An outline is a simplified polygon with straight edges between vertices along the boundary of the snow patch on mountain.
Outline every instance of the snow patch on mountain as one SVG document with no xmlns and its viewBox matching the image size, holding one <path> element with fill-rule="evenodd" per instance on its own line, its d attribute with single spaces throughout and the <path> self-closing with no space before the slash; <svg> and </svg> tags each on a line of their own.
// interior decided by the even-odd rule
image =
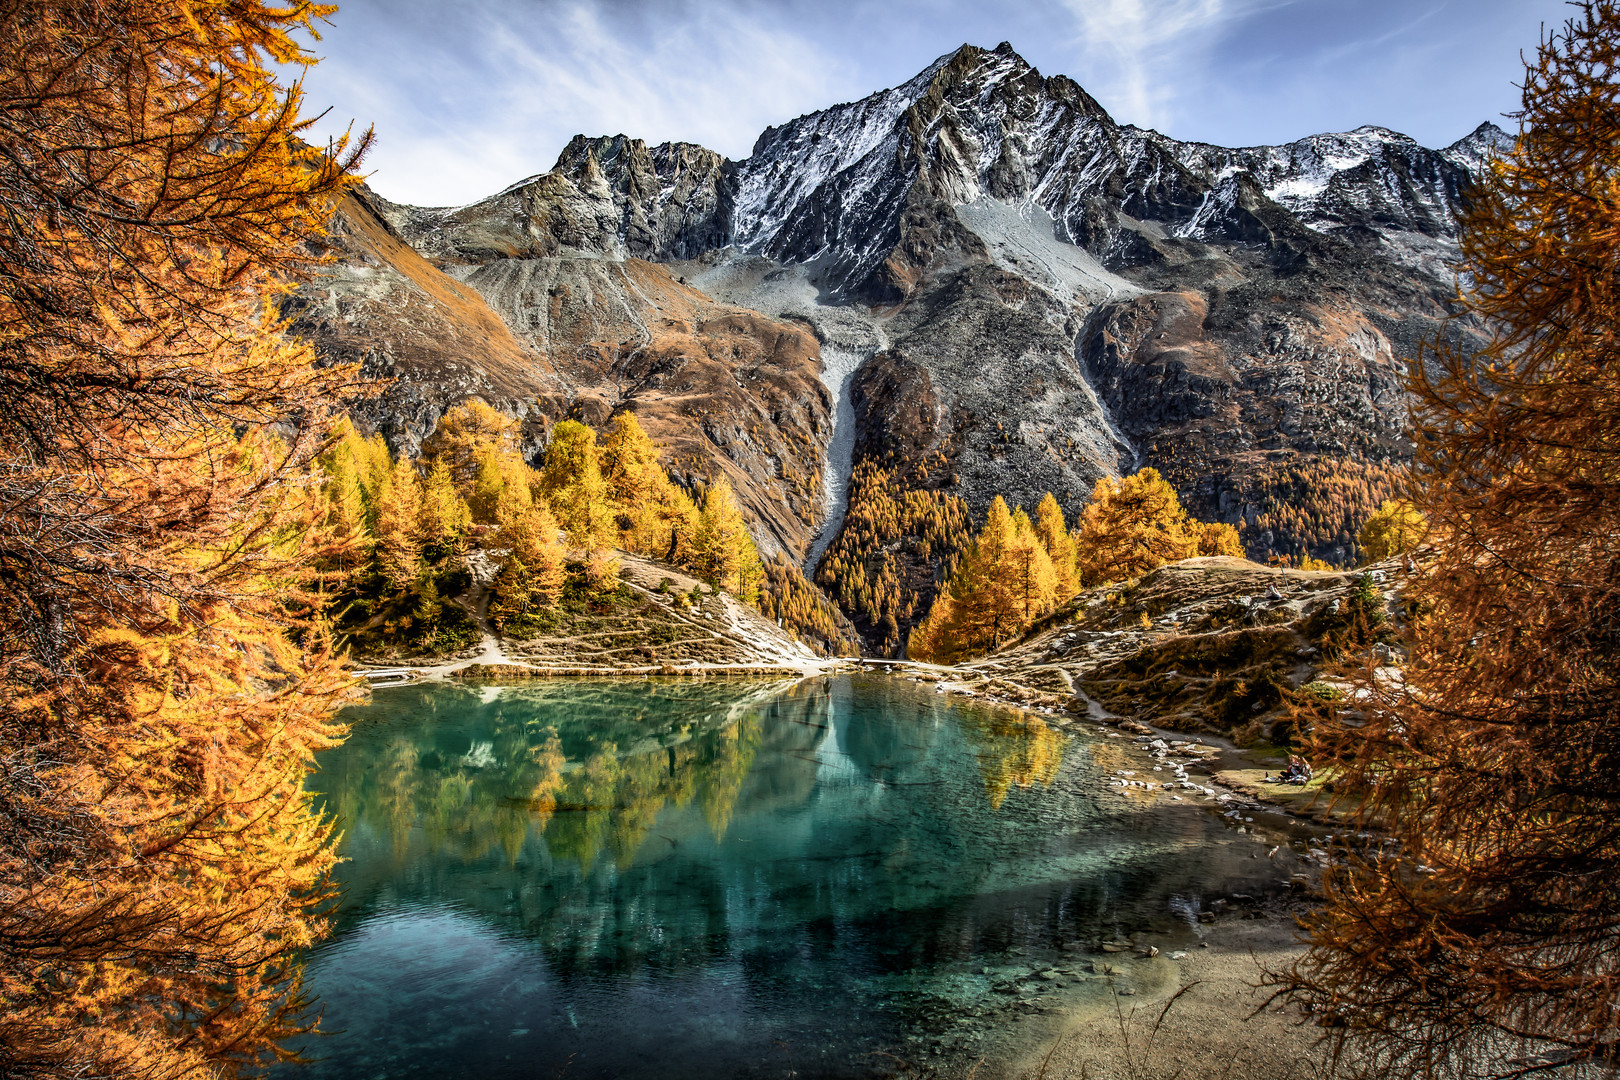
<svg viewBox="0 0 1620 1080">
<path fill-rule="evenodd" d="M 751 251 L 773 251 L 802 206 L 818 199 L 831 200 L 836 210 L 858 210 L 874 199 L 874 184 L 887 173 L 897 152 L 901 118 L 927 87 L 946 58 L 942 58 L 907 83 L 854 102 L 833 107 L 766 130 L 757 141 L 749 158 L 738 165 L 732 234 L 738 246 Z M 822 231 L 823 246 L 839 238 L 836 219 Z M 803 262 L 813 258 L 822 249 L 816 247 L 802 255 Z"/>
</svg>

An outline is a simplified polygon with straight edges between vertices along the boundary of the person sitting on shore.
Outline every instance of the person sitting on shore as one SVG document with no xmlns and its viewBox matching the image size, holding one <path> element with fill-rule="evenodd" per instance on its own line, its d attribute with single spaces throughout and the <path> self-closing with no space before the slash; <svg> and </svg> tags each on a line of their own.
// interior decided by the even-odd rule
<svg viewBox="0 0 1620 1080">
<path fill-rule="evenodd" d="M 1312 767 L 1301 757 L 1297 755 L 1291 755 L 1287 769 L 1275 778 L 1267 775 L 1265 782 L 1303 785 L 1309 782 L 1313 776 Z"/>
</svg>

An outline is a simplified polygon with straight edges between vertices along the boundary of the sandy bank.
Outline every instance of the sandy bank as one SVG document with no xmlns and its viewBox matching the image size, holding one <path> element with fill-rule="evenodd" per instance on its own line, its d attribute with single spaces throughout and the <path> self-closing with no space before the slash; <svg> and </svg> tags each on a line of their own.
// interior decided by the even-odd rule
<svg viewBox="0 0 1620 1080">
<path fill-rule="evenodd" d="M 1032 1053 L 1003 1074 L 1023 1080 L 1169 1080 L 1174 1077 L 1208 1080 L 1300 1080 L 1327 1075 L 1328 1066 L 1317 1044 L 1318 1031 L 1294 1010 L 1278 1006 L 1265 1007 L 1270 991 L 1259 987 L 1263 970 L 1284 968 L 1304 951 L 1294 918 L 1298 909 L 1268 907 L 1256 918 L 1233 919 L 1210 926 L 1206 948 L 1190 948 L 1169 978 L 1148 995 L 1118 998 L 1115 1012 L 1071 1018 L 1066 1030 L 1043 1050 Z"/>
</svg>

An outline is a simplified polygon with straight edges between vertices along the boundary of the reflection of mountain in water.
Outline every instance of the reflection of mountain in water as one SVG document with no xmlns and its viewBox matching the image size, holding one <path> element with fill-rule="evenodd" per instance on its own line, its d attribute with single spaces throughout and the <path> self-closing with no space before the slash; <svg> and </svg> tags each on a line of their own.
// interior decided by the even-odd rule
<svg viewBox="0 0 1620 1080">
<path fill-rule="evenodd" d="M 434 686 L 391 690 L 357 713 L 350 742 L 323 756 L 317 786 L 346 831 L 344 876 L 351 911 L 380 890 L 456 896 L 482 910 L 499 894 L 497 915 L 576 963 L 599 951 L 679 957 L 726 928 L 725 898 L 740 888 L 751 894 L 762 867 L 773 879 L 748 900 L 774 922 L 937 902 L 973 884 L 959 873 L 1000 855 L 977 819 L 1000 808 L 1009 788 L 1051 783 L 1062 759 L 1063 738 L 1038 720 L 999 710 L 964 711 L 896 682 L 870 685 L 859 709 L 825 682 L 759 685 L 568 682 L 491 690 Z M 946 880 L 919 869 L 931 858 L 958 849 Z M 983 787 L 976 816 L 948 812 L 946 806 Z M 967 785 L 976 762 L 979 784 Z"/>
<path fill-rule="evenodd" d="M 328 1009 L 331 1026 L 368 1032 L 323 1043 L 320 1077 L 438 1075 L 480 1067 L 483 1075 L 534 1075 L 535 1062 L 567 1063 L 578 1076 L 747 1074 L 761 1047 L 817 1045 L 854 1056 L 916 1028 L 914 988 L 896 996 L 893 978 L 972 987 L 979 1012 L 994 995 L 979 971 L 1015 945 L 1041 949 L 1162 919 L 1172 893 L 1197 892 L 1206 878 L 1251 892 L 1265 862 L 1231 861 L 1218 821 L 1197 812 L 1136 802 L 1104 783 L 1120 752 L 1107 742 L 1079 742 L 1012 710 L 972 706 L 897 680 L 840 678 L 792 683 L 558 682 L 503 689 L 438 686 L 381 690 L 370 707 L 354 711 L 350 741 L 320 756 L 320 801 L 345 827 L 338 933 L 310 959 L 311 987 Z M 499 1025 L 532 1034 L 544 1051 L 520 1070 L 486 1034 Z M 375 1058 L 381 1045 L 414 1047 L 405 1057 Z"/>
</svg>

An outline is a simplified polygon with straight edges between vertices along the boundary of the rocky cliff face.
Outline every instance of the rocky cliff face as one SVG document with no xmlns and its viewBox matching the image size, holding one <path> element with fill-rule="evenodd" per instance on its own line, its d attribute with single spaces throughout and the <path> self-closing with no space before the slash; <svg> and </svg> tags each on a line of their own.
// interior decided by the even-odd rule
<svg viewBox="0 0 1620 1080">
<path fill-rule="evenodd" d="M 650 147 L 626 136 L 573 139 L 552 170 L 464 208 L 413 209 L 364 193 L 344 207 L 339 238 L 346 262 L 304 293 L 300 325 L 335 355 L 364 358 L 368 372 L 399 378 L 367 415 L 404 445 L 426 433 L 444 406 L 474 394 L 543 422 L 571 412 L 595 423 L 633 407 L 670 446 L 678 473 L 731 476 L 769 549 L 804 557 L 818 528 L 842 518 L 838 492 L 852 460 L 880 457 L 910 484 L 949 489 L 978 512 L 998 493 L 1029 508 L 1048 489 L 1076 513 L 1097 478 L 1153 464 L 1172 478 L 1196 514 L 1240 524 L 1250 553 L 1349 558 L 1349 538 L 1409 450 L 1403 434 L 1405 365 L 1448 318 L 1458 225 L 1472 179 L 1508 139 L 1490 124 L 1438 151 L 1376 126 L 1269 147 L 1221 148 L 1119 124 L 1073 80 L 1040 75 L 1005 44 L 991 51 L 965 45 L 903 85 L 766 130 L 743 162 L 684 143 Z"/>
<path fill-rule="evenodd" d="M 367 426 L 383 432 L 395 449 L 413 455 L 447 408 L 474 396 L 524 420 L 531 453 L 539 453 L 552 421 L 571 415 L 603 430 L 616 412 L 632 409 L 651 436 L 666 447 L 665 463 L 678 478 L 692 483 L 727 477 L 755 526 L 756 539 L 767 557 L 778 550 L 802 559 L 822 515 L 823 451 L 831 435 L 831 396 L 819 377 L 819 348 L 806 328 L 713 301 L 681 282 L 663 266 L 636 258 L 610 259 L 573 252 L 543 257 L 440 255 L 433 266 L 393 229 L 403 213 L 363 189 L 345 200 L 332 231 L 339 262 L 293 299 L 294 331 L 313 339 L 328 359 L 360 363 L 364 376 L 387 381 L 379 396 L 356 401 L 354 411 Z"/>
</svg>

